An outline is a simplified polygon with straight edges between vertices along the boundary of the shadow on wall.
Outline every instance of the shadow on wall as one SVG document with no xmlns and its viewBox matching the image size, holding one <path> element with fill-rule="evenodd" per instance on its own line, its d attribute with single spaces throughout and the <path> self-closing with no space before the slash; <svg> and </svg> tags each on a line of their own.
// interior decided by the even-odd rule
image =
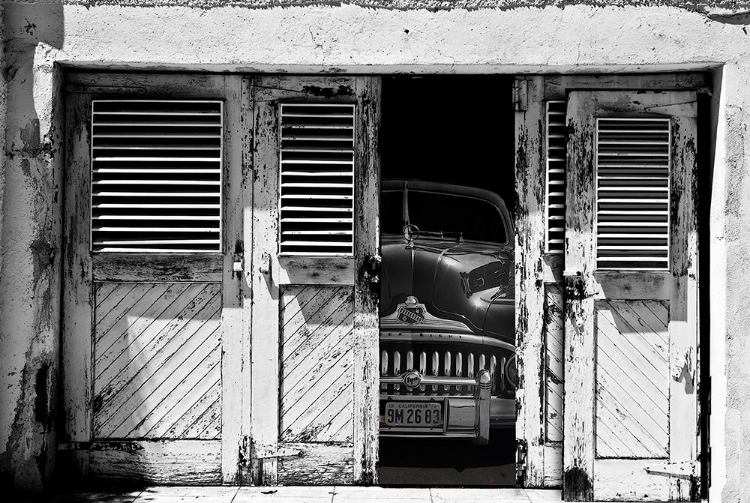
<svg viewBox="0 0 750 503">
<path fill-rule="evenodd" d="M 63 5 L 51 4 L 5 4 L 2 11 L 4 49 L 2 89 L 0 100 L 5 146 L 0 181 L 0 355 L 2 368 L 0 383 L 0 485 L 21 490 L 39 491 L 49 487 L 55 459 L 59 367 L 60 283 L 62 176 L 62 103 L 59 97 L 59 73 L 52 62 L 54 51 L 62 47 L 64 38 Z"/>
</svg>

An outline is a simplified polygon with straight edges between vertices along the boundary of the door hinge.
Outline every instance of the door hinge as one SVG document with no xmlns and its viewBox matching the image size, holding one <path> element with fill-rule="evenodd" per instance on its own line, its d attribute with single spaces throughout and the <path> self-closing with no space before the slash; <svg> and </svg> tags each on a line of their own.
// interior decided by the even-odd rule
<svg viewBox="0 0 750 503">
<path fill-rule="evenodd" d="M 648 474 L 665 475 L 691 480 L 696 476 L 697 464 L 695 461 L 683 461 L 685 462 L 667 463 L 662 463 L 652 464 L 644 468 Z"/>
<path fill-rule="evenodd" d="M 253 456 L 254 459 L 285 458 L 296 457 L 302 456 L 302 451 L 298 449 L 280 447 L 275 449 L 271 448 L 264 448 L 256 449 Z"/>
<path fill-rule="evenodd" d="M 515 80 L 513 87 L 513 93 L 514 111 L 526 111 L 528 106 L 528 81 L 524 80 Z"/>
<path fill-rule="evenodd" d="M 91 449 L 91 442 L 78 442 L 72 441 L 74 442 L 58 442 L 57 447 L 57 451 L 73 451 L 80 450 L 87 451 Z"/>
</svg>

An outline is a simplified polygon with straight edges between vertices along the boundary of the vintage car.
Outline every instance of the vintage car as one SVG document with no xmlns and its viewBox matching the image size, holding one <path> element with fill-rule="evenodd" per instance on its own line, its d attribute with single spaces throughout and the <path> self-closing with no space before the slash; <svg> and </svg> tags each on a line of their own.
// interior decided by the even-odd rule
<svg viewBox="0 0 750 503">
<path fill-rule="evenodd" d="M 514 336 L 514 261 L 512 220 L 501 196 L 484 189 L 423 181 L 383 180 L 381 197 L 382 250 L 380 312 L 380 435 L 390 437 L 471 438 L 477 444 L 488 443 L 490 428 L 514 427 L 516 374 Z"/>
</svg>

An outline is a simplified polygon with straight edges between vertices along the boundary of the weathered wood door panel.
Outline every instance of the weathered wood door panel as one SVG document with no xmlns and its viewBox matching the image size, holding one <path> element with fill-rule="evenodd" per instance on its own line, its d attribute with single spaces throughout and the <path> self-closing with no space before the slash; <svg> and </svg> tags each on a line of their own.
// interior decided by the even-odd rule
<svg viewBox="0 0 750 503">
<path fill-rule="evenodd" d="M 377 203 L 378 199 L 377 143 L 378 79 L 361 77 L 260 77 L 251 82 L 254 119 L 252 186 L 253 210 L 251 270 L 246 272 L 252 285 L 252 461 L 257 484 L 344 484 L 373 482 L 376 474 L 378 411 L 376 374 L 378 339 L 377 302 L 372 293 L 369 261 L 378 251 Z"/>
<path fill-rule="evenodd" d="M 243 345 L 247 345 L 242 329 L 242 279 L 233 273 L 234 251 L 242 239 L 241 140 L 241 79 L 237 77 L 156 75 L 70 74 L 66 102 L 68 148 L 66 158 L 63 356 L 65 427 L 59 448 L 73 457 L 78 475 L 106 478 L 133 478 L 161 483 L 212 484 L 238 482 L 240 477 Z"/>
<path fill-rule="evenodd" d="M 565 324 L 564 495 L 567 500 L 696 500 L 697 418 L 697 224 L 695 204 L 696 152 L 696 97 L 694 92 L 647 92 L 575 91 L 568 95 L 567 116 L 568 135 L 565 270 Z"/>
<path fill-rule="evenodd" d="M 560 115 L 549 116 L 548 104 L 544 100 L 544 77 L 518 77 L 516 84 L 519 105 L 516 114 L 516 185 L 518 197 L 516 209 L 516 346 L 519 380 L 516 392 L 517 410 L 516 435 L 518 440 L 517 483 L 524 488 L 559 487 L 562 479 L 563 403 L 564 388 L 563 343 L 563 298 L 561 286 L 562 259 L 558 249 L 551 253 L 547 245 L 549 192 L 553 188 L 545 183 L 549 168 L 555 169 L 558 180 L 564 171 L 564 155 L 558 147 L 565 142 L 559 130 L 552 133 L 549 120 L 561 121 Z M 561 241 L 561 232 L 555 231 L 554 238 Z M 554 221 L 556 227 L 565 227 L 558 221 Z"/>
</svg>

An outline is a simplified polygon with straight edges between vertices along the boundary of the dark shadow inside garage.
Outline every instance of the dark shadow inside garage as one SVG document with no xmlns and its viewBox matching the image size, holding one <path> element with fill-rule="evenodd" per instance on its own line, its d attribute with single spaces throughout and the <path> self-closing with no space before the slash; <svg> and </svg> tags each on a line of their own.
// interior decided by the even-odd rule
<svg viewBox="0 0 750 503">
<path fill-rule="evenodd" d="M 379 481 L 383 485 L 429 486 L 515 486 L 515 438 L 513 398 L 515 371 L 513 355 L 513 268 L 511 224 L 498 217 L 492 206 L 500 204 L 485 193 L 455 186 L 472 187 L 491 191 L 501 197 L 512 219 L 515 195 L 514 180 L 514 115 L 512 103 L 512 78 L 501 76 L 396 76 L 383 78 L 380 142 L 382 186 L 381 217 L 383 268 L 381 291 L 381 424 Z M 492 397 L 503 397 L 505 420 L 491 422 L 488 445 L 474 445 L 465 422 L 454 430 L 463 412 L 472 423 L 478 387 L 462 386 L 386 384 L 387 378 L 409 379 L 406 373 L 418 372 L 421 382 L 432 377 L 477 377 L 482 369 L 492 372 Z M 407 424 L 406 417 L 399 417 L 395 401 L 429 408 L 423 411 L 436 424 Z M 492 318 L 493 306 L 503 303 L 503 314 Z M 469 339 L 490 349 L 460 345 Z M 490 242 L 503 240 L 497 236 L 507 236 L 504 247 Z M 455 277 L 450 275 L 452 269 L 462 269 Z M 426 186 L 420 182 L 443 184 Z M 500 341 L 490 348 L 492 340 Z"/>
</svg>

